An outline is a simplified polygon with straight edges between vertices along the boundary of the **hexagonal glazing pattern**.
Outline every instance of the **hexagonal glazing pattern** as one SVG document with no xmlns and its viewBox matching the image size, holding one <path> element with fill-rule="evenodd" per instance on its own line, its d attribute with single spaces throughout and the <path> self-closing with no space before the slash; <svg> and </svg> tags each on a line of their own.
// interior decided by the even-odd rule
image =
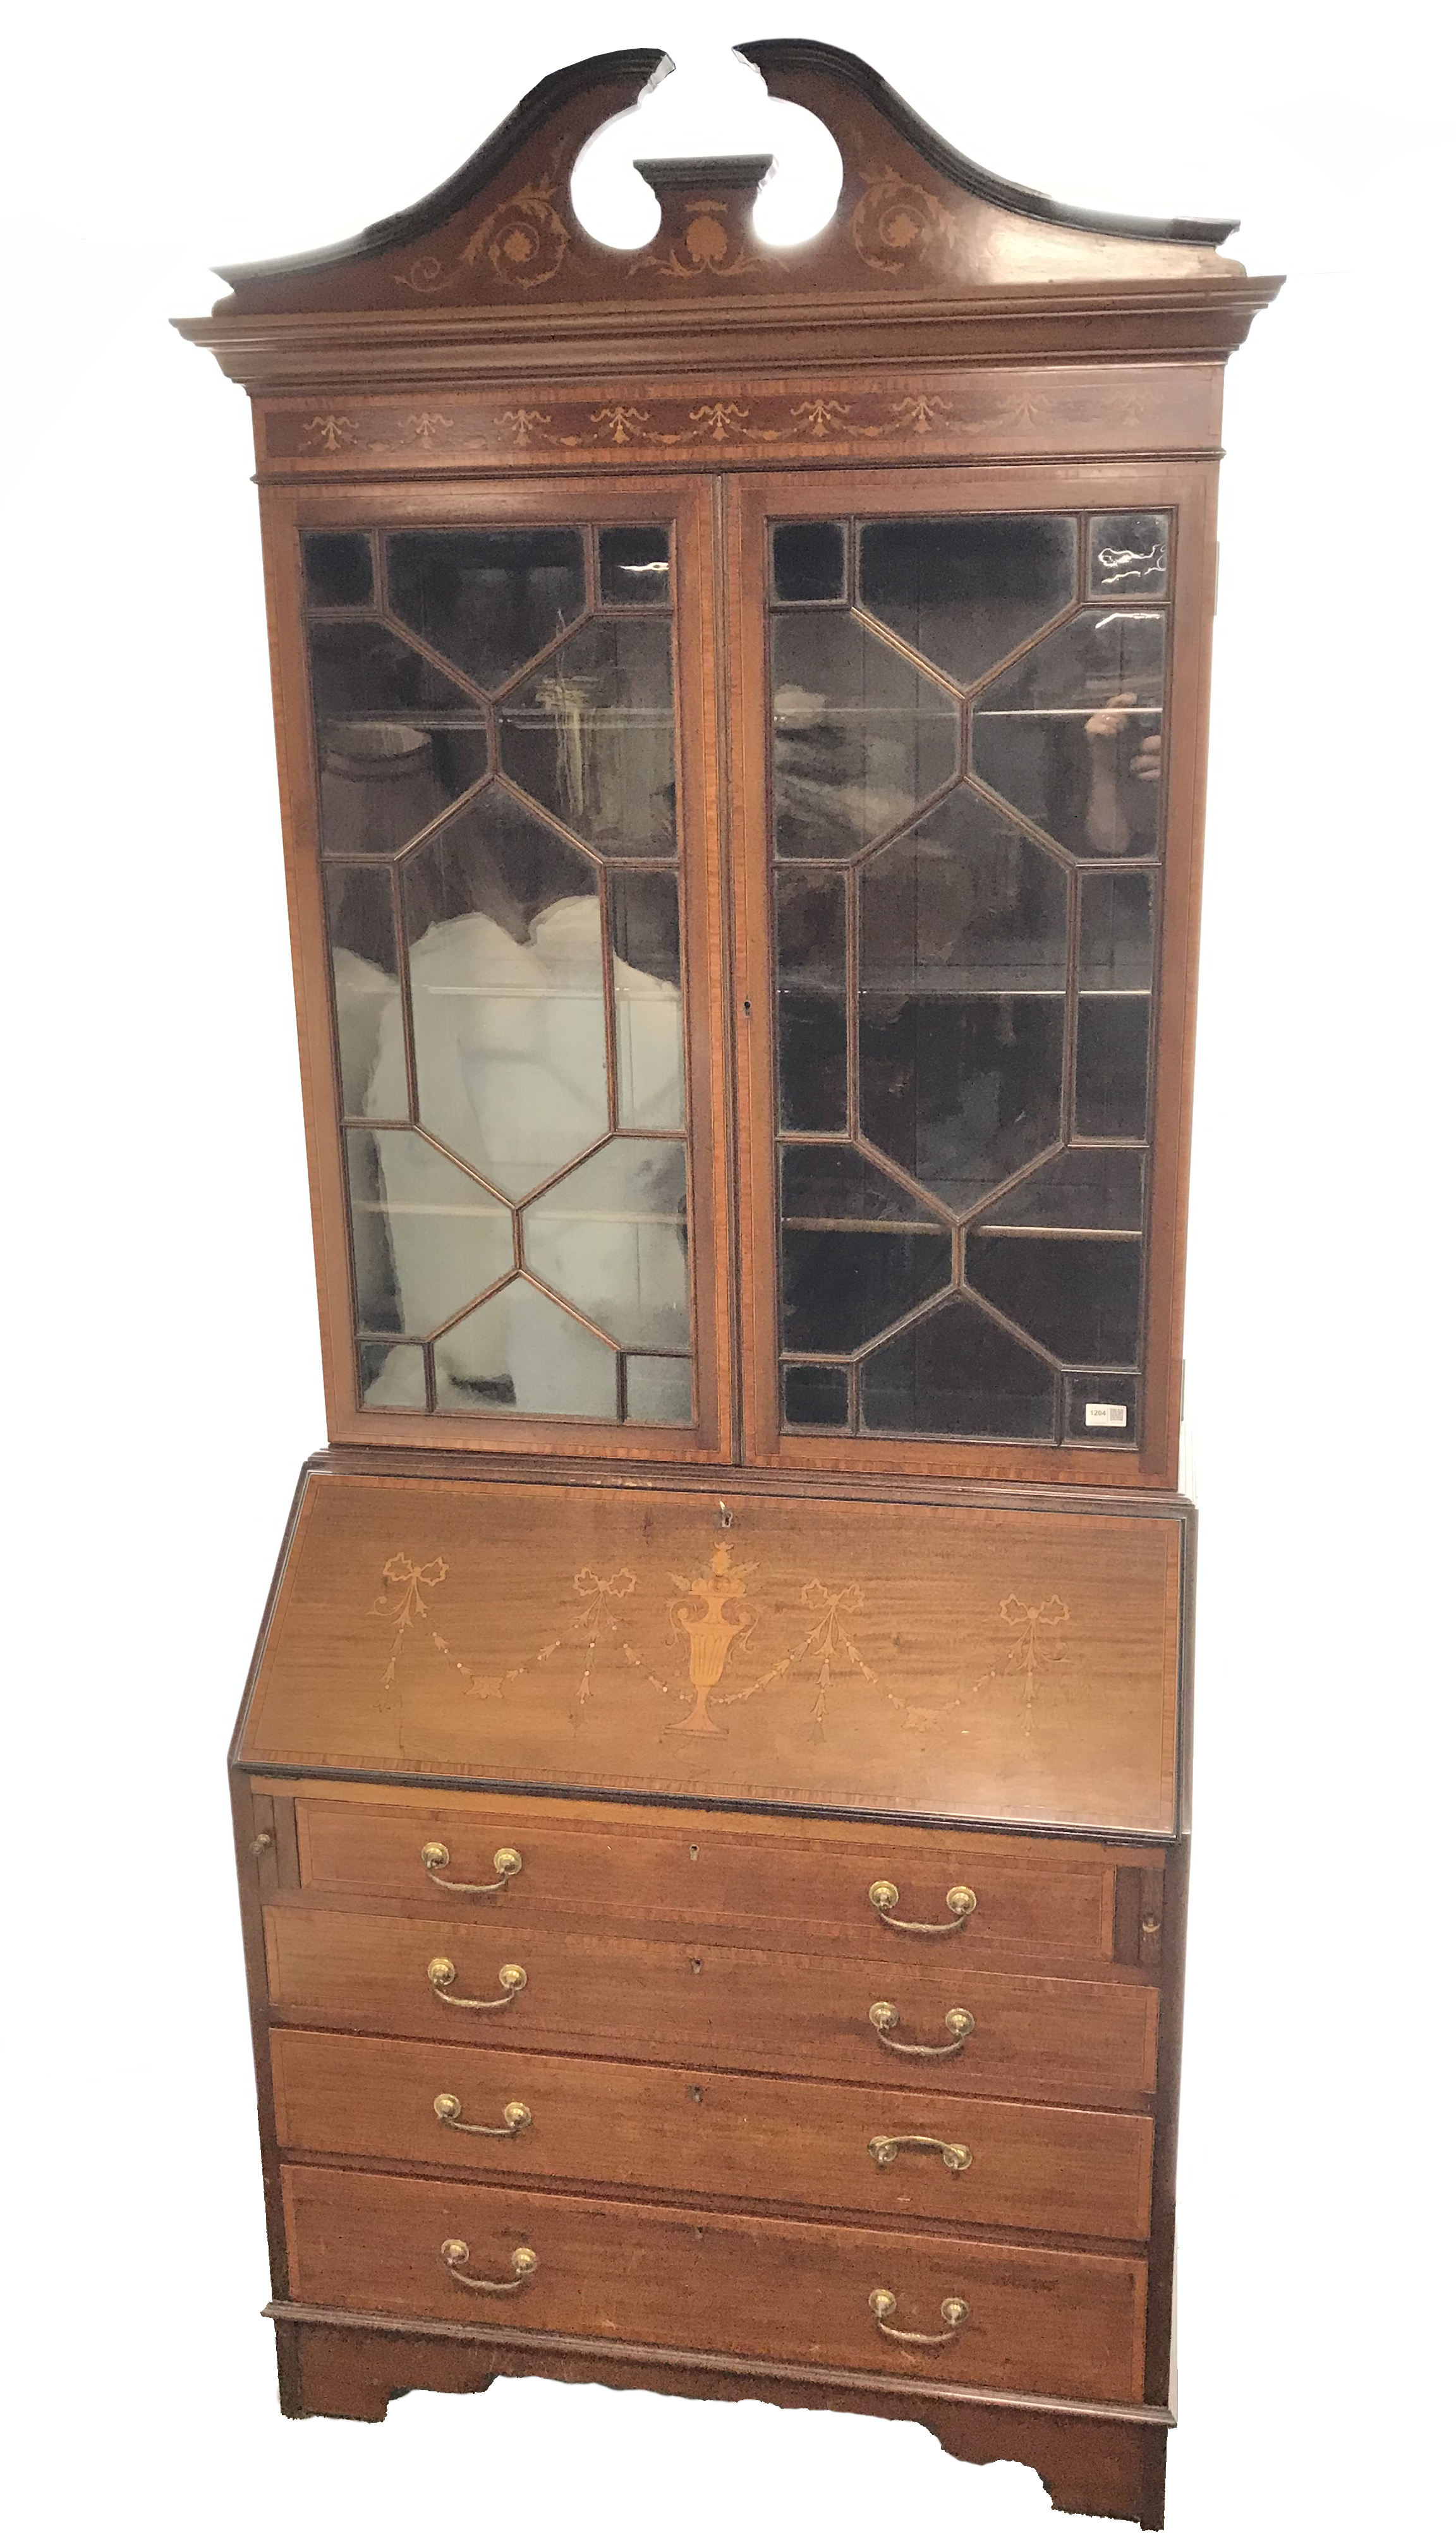
<svg viewBox="0 0 1456 2548">
<path fill-rule="evenodd" d="M 780 1257 L 782 1342 L 786 1351 L 832 1354 L 853 1353 L 948 1285 L 952 1264 L 951 1231 L 929 1208 L 854 1146 L 815 1143 L 785 1145 L 781 1155 Z"/>
<path fill-rule="evenodd" d="M 686 1253 L 686 1174 L 684 1145 L 679 1141 L 616 1138 L 549 1187 L 524 1213 L 524 1252 L 528 1267 L 625 1348 L 685 1351 L 689 1339 Z"/>
<path fill-rule="evenodd" d="M 773 769 L 775 851 L 780 859 L 843 859 L 902 825 L 956 774 L 959 749 L 959 709 L 954 695 L 846 610 L 776 615 L 773 631 Z"/>
<path fill-rule="evenodd" d="M 480 703 L 393 630 L 374 619 L 318 620 L 310 630 L 318 776 L 320 844 L 327 857 L 361 858 L 388 854 L 402 848 L 482 777 L 489 766 L 489 738 Z"/>
<path fill-rule="evenodd" d="M 360 1326 L 378 1333 L 428 1333 L 456 1316 L 510 1270 L 513 1260 L 510 1214 L 506 1208 L 417 1133 L 410 1130 L 353 1131 L 346 1136 L 356 1290 Z"/>
<path fill-rule="evenodd" d="M 1073 515 L 988 515 L 892 519 L 864 522 L 860 535 L 859 596 L 861 604 L 962 688 L 974 682 L 1075 600 L 1077 586 L 1077 526 Z"/>
<path fill-rule="evenodd" d="M 1028 1441 L 1062 1437 L 1075 1371 L 1116 1373 L 1136 1402 L 1158 891 L 1160 726 L 1171 518 L 1062 514 L 781 522 L 771 527 L 775 814 L 775 1043 L 779 1139 L 782 1409 L 789 1426 Z"/>
<path fill-rule="evenodd" d="M 573 527 L 521 527 L 468 530 L 459 527 L 391 533 L 386 542 L 388 596 L 395 614 L 484 690 L 497 691 L 582 614 L 587 600 L 583 534 Z"/>
<path fill-rule="evenodd" d="M 360 1403 L 382 1408 L 543 1413 L 679 1424 L 691 1422 L 682 991 L 670 531 L 654 522 L 575 525 L 304 533 L 303 566 L 318 732 L 324 903 L 332 961 L 340 1101 L 354 1237 Z"/>
<path fill-rule="evenodd" d="M 932 1312 L 867 1357 L 861 1375 L 862 1419 L 867 1431 L 1012 1439 L 1049 1439 L 1056 1423 L 1057 1374 L 963 1297 L 956 1297 Z"/>
<path fill-rule="evenodd" d="M 600 857 L 672 859 L 677 851 L 674 719 L 671 625 L 664 617 L 593 620 L 554 651 L 500 706 L 500 764 L 509 777 Z"/>
<path fill-rule="evenodd" d="M 1044 640 L 976 697 L 971 709 L 971 764 L 974 774 L 1076 858 L 1141 858 L 1155 855 L 1159 839 L 1164 614 L 1158 609 L 1085 610 Z"/>
<path fill-rule="evenodd" d="M 609 1129 L 603 961 L 596 871 L 590 861 L 503 791 L 492 786 L 408 859 L 403 877 L 403 902 L 410 949 L 410 995 L 419 1118 L 427 1130 L 513 1199 L 522 1197 L 604 1136 Z"/>
<path fill-rule="evenodd" d="M 439 1338 L 434 1349 L 437 1407 L 443 1411 L 486 1413 L 506 1411 L 547 1416 L 576 1416 L 610 1421 L 617 1417 L 616 1354 L 589 1328 L 519 1276 Z"/>
</svg>

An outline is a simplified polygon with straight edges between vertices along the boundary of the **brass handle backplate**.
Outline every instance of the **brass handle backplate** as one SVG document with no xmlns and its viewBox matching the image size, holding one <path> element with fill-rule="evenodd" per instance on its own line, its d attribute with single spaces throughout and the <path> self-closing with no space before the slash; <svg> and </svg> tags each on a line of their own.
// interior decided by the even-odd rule
<svg viewBox="0 0 1456 2548">
<path fill-rule="evenodd" d="M 440 2123 L 449 2128 L 483 2137 L 501 2138 L 514 2138 L 530 2127 L 533 2119 L 529 2107 L 516 2099 L 507 2102 L 502 2110 L 502 2125 L 496 2127 L 467 2122 L 462 2119 L 461 2100 L 450 2092 L 443 2092 L 433 2099 L 433 2112 Z"/>
<path fill-rule="evenodd" d="M 931 2151 L 939 2153 L 947 2169 L 954 2173 L 961 2172 L 971 2164 L 971 2153 L 968 2146 L 922 2135 L 905 2135 L 892 2137 L 877 2134 L 867 2144 L 868 2151 L 880 2169 L 889 2167 L 902 2149 Z"/>
<path fill-rule="evenodd" d="M 440 1871 L 450 1865 L 450 1852 L 443 1842 L 431 1841 L 422 1846 L 420 1857 L 430 1881 L 443 1889 L 465 1894 L 488 1895 L 502 1891 L 514 1876 L 522 1871 L 523 1863 L 520 1853 L 513 1848 L 503 1847 L 496 1852 L 493 1863 L 498 1875 L 495 1882 L 471 1882 L 448 1878 Z"/>
<path fill-rule="evenodd" d="M 945 2331 L 940 2333 L 925 2333 L 890 2325 L 888 2321 L 897 2305 L 895 2296 L 887 2290 L 877 2289 L 870 2293 L 868 2304 L 879 2332 L 888 2339 L 906 2345 L 921 2347 L 942 2347 L 954 2341 L 969 2315 L 968 2305 L 960 2298 L 947 2297 L 941 2305 L 941 2316 L 946 2322 Z"/>
<path fill-rule="evenodd" d="M 868 2011 L 869 2021 L 885 2048 L 910 2057 L 942 2058 L 955 2056 L 964 2049 L 965 2041 L 974 2030 L 974 2019 L 970 2012 L 955 2006 L 946 2013 L 945 2023 L 952 2040 L 939 2046 L 898 2041 L 892 2031 L 899 2026 L 899 2011 L 893 2003 L 875 2002 Z"/>
<path fill-rule="evenodd" d="M 924 1922 L 898 1919 L 890 1916 L 899 1900 L 898 1888 L 885 1878 L 872 1883 L 868 1889 L 868 1899 L 881 1923 L 891 1930 L 921 1936 L 949 1936 L 960 1931 L 976 1907 L 976 1894 L 968 1886 L 957 1884 L 951 1887 L 946 1897 L 947 1907 L 954 1916 L 947 1922 Z"/>
<path fill-rule="evenodd" d="M 522 2289 L 536 2271 L 538 2260 L 535 2252 L 525 2245 L 512 2251 L 510 2259 L 514 2280 L 497 2281 L 468 2275 L 460 2269 L 470 2261 L 470 2248 L 464 2240 L 451 2237 L 442 2242 L 440 2253 L 450 2277 L 467 2290 L 494 2295 L 508 2295 Z"/>
<path fill-rule="evenodd" d="M 515 1963 L 501 1964 L 499 1975 L 503 1995 L 496 1999 L 478 1999 L 453 1994 L 449 1986 L 457 1979 L 457 1969 L 448 1957 L 438 1956 L 431 1959 L 426 1968 L 427 1979 L 434 1995 L 446 2005 L 474 2012 L 489 2012 L 506 2008 L 526 1985 L 527 1976 L 523 1967 Z"/>
</svg>

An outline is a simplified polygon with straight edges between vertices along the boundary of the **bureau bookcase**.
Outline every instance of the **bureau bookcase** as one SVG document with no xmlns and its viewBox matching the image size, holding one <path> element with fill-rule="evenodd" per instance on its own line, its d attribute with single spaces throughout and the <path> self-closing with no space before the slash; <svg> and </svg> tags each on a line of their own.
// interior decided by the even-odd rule
<svg viewBox="0 0 1456 2548">
<path fill-rule="evenodd" d="M 603 247 L 575 219 L 569 181 L 580 150 L 660 69 L 655 53 L 607 54 L 547 79 L 435 195 L 335 250 L 231 272 L 215 314 L 183 325 L 253 398 L 329 1432 L 300 1483 L 231 1755 L 284 2412 L 379 2418 L 394 2395 L 529 2375 L 914 2417 L 962 2458 L 1029 2461 L 1060 2505 L 1159 2523 L 1170 2404 L 1174 2169 L 1187 1846 L 1193 1511 L 1177 1491 L 1182 1269 L 1222 367 L 1273 291 L 1221 252 L 1228 226 L 1073 213 L 964 161 L 852 55 L 787 41 L 746 47 L 771 90 L 823 120 L 845 166 L 836 214 L 813 240 L 771 247 L 753 228 L 765 159 L 642 163 L 663 219 L 641 251 Z"/>
</svg>

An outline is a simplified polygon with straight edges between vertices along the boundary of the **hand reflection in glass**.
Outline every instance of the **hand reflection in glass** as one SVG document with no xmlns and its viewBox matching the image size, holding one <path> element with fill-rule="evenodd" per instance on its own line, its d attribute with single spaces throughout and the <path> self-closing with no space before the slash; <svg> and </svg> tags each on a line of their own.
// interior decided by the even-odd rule
<svg viewBox="0 0 1456 2548">
<path fill-rule="evenodd" d="M 1117 693 L 1088 719 L 1085 729 L 1090 763 L 1086 820 L 1087 845 L 1097 854 L 1108 858 L 1127 855 L 1134 833 L 1123 804 L 1119 749 L 1129 723 L 1129 712 L 1138 709 L 1137 693 L 1131 690 Z M 1134 781 L 1157 783 L 1161 775 L 1161 726 L 1148 733 L 1136 734 L 1126 775 Z"/>
</svg>

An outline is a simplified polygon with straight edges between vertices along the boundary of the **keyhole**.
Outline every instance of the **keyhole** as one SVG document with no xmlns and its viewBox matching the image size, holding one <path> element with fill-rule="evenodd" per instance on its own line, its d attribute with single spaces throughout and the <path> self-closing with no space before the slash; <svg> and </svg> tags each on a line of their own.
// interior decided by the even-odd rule
<svg viewBox="0 0 1456 2548">
<path fill-rule="evenodd" d="M 690 1861 L 696 1863 L 698 1856 L 698 1846 L 690 1843 L 688 1853 Z"/>
<path fill-rule="evenodd" d="M 693 2084 L 688 2086 L 687 2093 L 688 2101 L 701 2105 L 703 2097 L 703 2090 L 699 2085 Z"/>
<path fill-rule="evenodd" d="M 694 1957 L 689 1958 L 690 1969 L 693 1974 L 699 1974 L 702 1969 L 702 1964 L 701 1959 Z"/>
</svg>

